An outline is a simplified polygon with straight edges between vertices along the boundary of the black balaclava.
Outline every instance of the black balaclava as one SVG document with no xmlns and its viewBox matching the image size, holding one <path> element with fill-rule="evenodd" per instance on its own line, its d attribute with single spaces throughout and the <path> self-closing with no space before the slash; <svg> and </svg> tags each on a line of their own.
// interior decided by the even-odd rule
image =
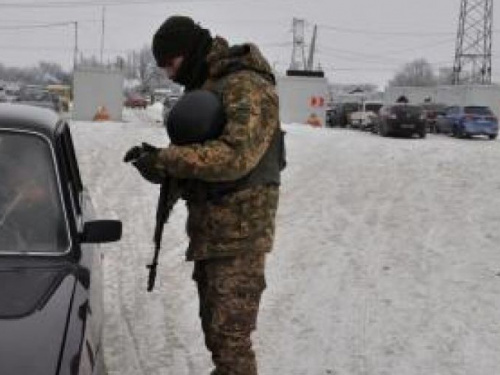
<svg viewBox="0 0 500 375">
<path fill-rule="evenodd" d="M 204 29 L 195 23 L 191 18 L 183 16 L 171 16 L 160 27 L 155 34 L 153 38 L 152 49 L 156 62 L 159 67 L 165 67 L 166 59 L 183 56 L 184 60 L 174 78 L 175 82 L 184 86 L 187 92 L 202 86 L 208 76 L 208 65 L 206 61 L 206 57 L 210 50 L 212 43 L 212 39 L 208 30 Z"/>
</svg>

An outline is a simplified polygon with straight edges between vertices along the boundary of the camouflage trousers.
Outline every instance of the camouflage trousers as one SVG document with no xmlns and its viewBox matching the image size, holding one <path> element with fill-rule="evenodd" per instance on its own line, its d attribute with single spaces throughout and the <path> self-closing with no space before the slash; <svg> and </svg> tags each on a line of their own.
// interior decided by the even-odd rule
<svg viewBox="0 0 500 375">
<path fill-rule="evenodd" d="M 199 312 L 206 345 L 212 354 L 212 358 L 215 368 L 211 375 L 257 375 L 257 366 L 255 354 L 252 348 L 251 334 L 256 328 L 257 317 L 261 295 L 266 286 L 264 274 L 265 262 L 265 254 L 248 254 L 240 256 L 196 261 L 193 276 L 198 288 L 200 307 Z"/>
</svg>

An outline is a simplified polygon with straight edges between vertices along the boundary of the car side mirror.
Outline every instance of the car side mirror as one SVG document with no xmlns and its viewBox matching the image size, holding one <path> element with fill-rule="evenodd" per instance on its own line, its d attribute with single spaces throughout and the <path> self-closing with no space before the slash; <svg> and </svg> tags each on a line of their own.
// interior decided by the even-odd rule
<svg viewBox="0 0 500 375">
<path fill-rule="evenodd" d="M 122 231 L 122 222 L 118 220 L 96 220 L 84 223 L 83 233 L 81 237 L 81 243 L 104 243 L 117 241 L 121 239 Z"/>
</svg>

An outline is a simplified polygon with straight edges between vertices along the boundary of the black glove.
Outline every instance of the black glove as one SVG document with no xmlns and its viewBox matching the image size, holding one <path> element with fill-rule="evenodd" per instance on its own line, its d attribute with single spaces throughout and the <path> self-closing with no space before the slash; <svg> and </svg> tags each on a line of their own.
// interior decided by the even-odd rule
<svg viewBox="0 0 500 375">
<path fill-rule="evenodd" d="M 123 161 L 127 163 L 137 159 L 141 156 L 142 151 L 142 147 L 140 146 L 134 146 L 127 151 L 124 156 Z"/>
<path fill-rule="evenodd" d="M 152 183 L 157 184 L 161 184 L 165 179 L 166 175 L 156 167 L 159 149 L 147 143 L 142 143 L 142 145 L 133 147 L 127 151 L 124 157 L 124 162 L 131 162 L 137 169 L 143 178 Z"/>
<path fill-rule="evenodd" d="M 149 144 L 145 142 L 143 142 L 141 146 L 134 146 L 128 150 L 124 156 L 123 161 L 126 162 L 134 161 L 135 160 L 142 156 L 146 153 L 156 153 L 160 150 L 158 148 Z"/>
</svg>

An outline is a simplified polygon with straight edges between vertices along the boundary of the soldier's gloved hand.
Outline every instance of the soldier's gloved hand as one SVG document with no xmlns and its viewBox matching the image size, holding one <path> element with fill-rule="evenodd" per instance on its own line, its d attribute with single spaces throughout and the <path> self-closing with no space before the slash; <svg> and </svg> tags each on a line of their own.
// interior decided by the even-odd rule
<svg viewBox="0 0 500 375">
<path fill-rule="evenodd" d="M 125 154 L 123 160 L 123 161 L 127 163 L 134 160 L 138 159 L 141 156 L 142 148 L 141 146 L 134 146 L 128 150 Z"/>
<path fill-rule="evenodd" d="M 124 157 L 124 162 L 131 162 L 137 169 L 143 178 L 152 183 L 156 184 L 160 184 L 166 179 L 166 174 L 157 167 L 159 149 L 147 143 L 142 143 L 142 146 L 135 146 L 128 150 Z"/>
</svg>

